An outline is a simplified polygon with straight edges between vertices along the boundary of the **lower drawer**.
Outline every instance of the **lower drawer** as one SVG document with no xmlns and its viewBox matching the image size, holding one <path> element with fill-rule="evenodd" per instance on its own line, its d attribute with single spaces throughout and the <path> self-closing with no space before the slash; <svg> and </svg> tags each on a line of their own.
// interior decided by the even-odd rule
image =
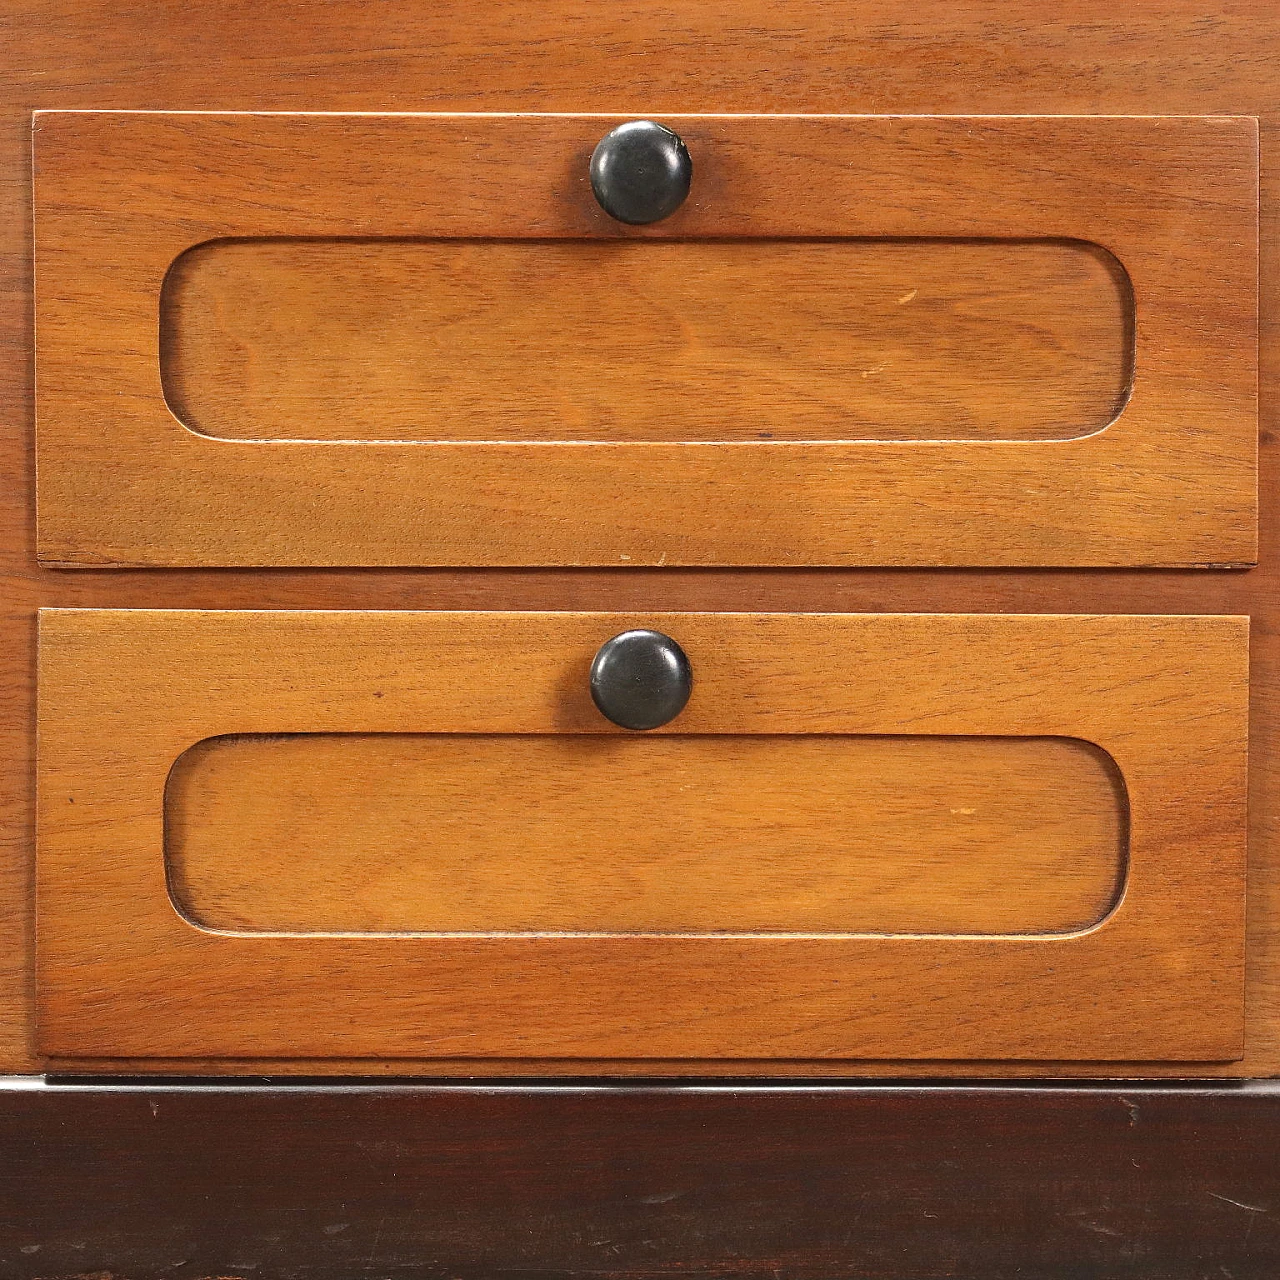
<svg viewBox="0 0 1280 1280">
<path fill-rule="evenodd" d="M 1223 1062 L 1242 1055 L 1248 619 L 1232 617 L 321 612 L 47 610 L 40 620 L 38 976 L 41 1048 L 56 1059 L 432 1059 L 582 1061 L 814 1060 L 990 1061 Z M 593 705 L 587 672 L 602 642 L 637 626 L 676 638 L 692 665 L 693 696 L 671 723 L 642 734 L 615 727 Z"/>
</svg>

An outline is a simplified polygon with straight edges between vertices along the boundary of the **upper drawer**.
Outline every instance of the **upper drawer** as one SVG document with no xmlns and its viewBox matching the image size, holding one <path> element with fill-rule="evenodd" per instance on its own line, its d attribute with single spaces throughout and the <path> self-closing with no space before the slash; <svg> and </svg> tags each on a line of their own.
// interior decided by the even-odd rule
<svg viewBox="0 0 1280 1280">
<path fill-rule="evenodd" d="M 1219 565 L 1252 563 L 1256 545 L 1256 122 L 1245 118 L 666 117 L 692 156 L 692 194 L 673 215 L 645 227 L 614 221 L 594 199 L 587 171 L 594 146 L 619 118 L 545 115 L 351 115 L 47 112 L 34 121 L 40 557 L 60 565 Z"/>
</svg>

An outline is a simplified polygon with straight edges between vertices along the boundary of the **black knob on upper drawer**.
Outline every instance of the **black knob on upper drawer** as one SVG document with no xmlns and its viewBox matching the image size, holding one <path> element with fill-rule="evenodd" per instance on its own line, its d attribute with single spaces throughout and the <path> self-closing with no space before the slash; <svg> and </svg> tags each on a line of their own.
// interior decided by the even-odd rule
<svg viewBox="0 0 1280 1280">
<path fill-rule="evenodd" d="M 643 120 L 629 122 L 614 129 L 597 144 L 590 162 L 591 185 L 597 200 L 608 214 L 619 221 L 634 225 L 653 223 L 669 216 L 679 208 L 689 194 L 692 172 L 692 162 L 688 151 L 678 134 L 658 123 Z"/>
<path fill-rule="evenodd" d="M 642 730 L 657 728 L 675 718 L 686 707 L 692 688 L 692 672 L 687 656 L 676 641 L 662 633 L 650 630 L 632 630 L 617 635 L 600 647 L 591 666 L 590 681 L 591 695 L 597 707 L 605 717 L 624 728 Z"/>
</svg>

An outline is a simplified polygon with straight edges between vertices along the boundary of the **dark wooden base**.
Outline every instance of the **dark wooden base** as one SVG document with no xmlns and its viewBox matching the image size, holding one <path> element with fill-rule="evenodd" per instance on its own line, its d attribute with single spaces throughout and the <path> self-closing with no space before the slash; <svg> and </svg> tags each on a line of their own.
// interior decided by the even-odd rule
<svg viewBox="0 0 1280 1280">
<path fill-rule="evenodd" d="M 553 1277 L 661 1277 L 1033 1280 L 1273 1280 L 1280 1275 L 1280 1084 L 1196 1087 L 568 1085 L 288 1085 L 31 1083 L 0 1086 L 0 1274 L 6 1280 L 200 1278 L 331 1280 L 549 1280 Z"/>
</svg>

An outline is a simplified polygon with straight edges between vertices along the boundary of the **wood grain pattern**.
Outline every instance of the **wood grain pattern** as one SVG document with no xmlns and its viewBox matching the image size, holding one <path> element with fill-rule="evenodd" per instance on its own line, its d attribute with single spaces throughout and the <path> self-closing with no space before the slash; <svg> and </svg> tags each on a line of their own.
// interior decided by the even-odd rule
<svg viewBox="0 0 1280 1280">
<path fill-rule="evenodd" d="M 1089 0 L 1047 6 L 1026 1 L 793 0 L 784 10 L 760 0 L 681 7 L 636 0 L 623 24 L 614 10 L 581 0 L 503 11 L 445 0 L 429 6 L 327 2 L 285 11 L 233 0 L 214 9 L 161 0 L 103 10 L 71 0 L 16 0 L 0 17 L 0 386 L 0 460 L 11 483 L 0 486 L 0 640 L 9 660 L 0 694 L 0 928 L 15 944 L 0 949 L 0 1065 L 15 1071 L 44 1069 L 34 1042 L 32 852 L 35 607 L 63 607 L 467 609 L 758 610 L 1251 614 L 1253 643 L 1246 1057 L 1237 1065 L 1196 1064 L 1199 1076 L 1280 1074 L 1280 645 L 1276 640 L 1280 528 L 1270 499 L 1261 506 L 1261 566 L 1249 573 L 968 571 L 612 572 L 57 572 L 34 559 L 30 109 L 490 111 L 626 111 L 657 116 L 707 111 L 981 114 L 1226 114 L 1261 117 L 1261 477 L 1264 496 L 1280 484 L 1280 458 L 1275 445 L 1280 259 L 1280 150 L 1275 85 L 1280 53 L 1280 12 L 1267 0 L 1209 8 L 1198 0 L 1165 0 L 1136 8 Z M 427 1061 L 118 1061 L 99 1064 L 114 1070 L 474 1074 L 466 1060 Z M 1184 1064 L 951 1063 L 940 1069 L 950 1076 L 1182 1076 Z M 704 1071 L 725 1075 L 937 1075 L 937 1064 L 787 1062 L 703 1063 Z M 1119 1266 L 1113 1239 L 1086 1230 L 1069 1241 L 1106 1246 L 1095 1271 L 1110 1278 Z M 488 1063 L 489 1074 L 556 1072 L 558 1064 L 528 1060 Z M 595 1063 L 609 1074 L 670 1072 L 669 1064 Z M 1176 1215 L 1179 1225 L 1220 1202 L 1198 1197 Z M 1141 1193 L 1136 1211 L 1141 1221 L 1161 1197 Z M 1013 1224 L 1002 1191 L 997 1238 Z M 1232 1155 L 1257 1149 L 1242 1137 Z M 1182 1167 L 1175 1153 L 1159 1167 Z"/>
<path fill-rule="evenodd" d="M 1109 913 L 1122 889 L 1127 859 L 1127 800 L 1112 761 L 1085 742 L 1059 738 L 797 736 L 510 736 L 310 734 L 207 739 L 182 754 L 165 783 L 164 849 L 170 893 L 182 913 L 205 929 L 263 933 L 608 933 L 1061 934 L 1091 927 Z"/>
<path fill-rule="evenodd" d="M 205 114 L 50 112 L 35 116 L 35 202 L 40 556 L 60 565 L 1088 565 L 1249 564 L 1256 558 L 1257 122 L 1239 118 L 951 118 L 859 116 L 669 116 L 692 149 L 700 192 L 660 225 L 629 229 L 605 216 L 588 191 L 587 156 L 618 116 Z M 178 255 L 211 238 L 368 236 L 601 240 L 836 238 L 1064 238 L 1100 244 L 1121 262 L 1135 295 L 1133 390 L 1119 419 L 1103 431 L 1070 441 L 666 442 L 390 443 L 214 440 L 182 428 L 160 393 L 157 313 L 164 277 Z"/>
<path fill-rule="evenodd" d="M 41 613 L 38 797 L 38 976 L 43 1047 L 58 1056 L 427 1057 L 592 1059 L 821 1058 L 1229 1060 L 1242 1052 L 1248 625 L 1247 618 L 828 615 L 50 610 Z M 629 934 L 307 935 L 207 933 L 174 911 L 164 872 L 164 787 L 174 762 L 192 743 L 223 734 L 304 733 L 584 734 L 605 744 L 629 737 L 595 711 L 585 675 L 601 641 L 631 626 L 654 626 L 679 640 L 696 672 L 696 690 L 683 714 L 647 740 L 696 735 L 910 734 L 1085 737 L 1110 755 L 1125 783 L 1130 819 L 1127 885 L 1116 909 L 1092 931 L 1031 937 Z M 833 681 L 831 672 L 857 668 L 874 678 Z"/>
<path fill-rule="evenodd" d="M 1123 407 L 1132 375 L 1132 297 L 1125 273 L 1107 252 L 1080 243 L 949 241 L 648 241 L 221 241 L 191 249 L 173 264 L 162 287 L 159 360 L 167 401 L 184 424 L 207 435 L 231 439 L 705 441 L 768 439 L 1059 439 L 1083 437 L 1107 426 Z"/>
</svg>

